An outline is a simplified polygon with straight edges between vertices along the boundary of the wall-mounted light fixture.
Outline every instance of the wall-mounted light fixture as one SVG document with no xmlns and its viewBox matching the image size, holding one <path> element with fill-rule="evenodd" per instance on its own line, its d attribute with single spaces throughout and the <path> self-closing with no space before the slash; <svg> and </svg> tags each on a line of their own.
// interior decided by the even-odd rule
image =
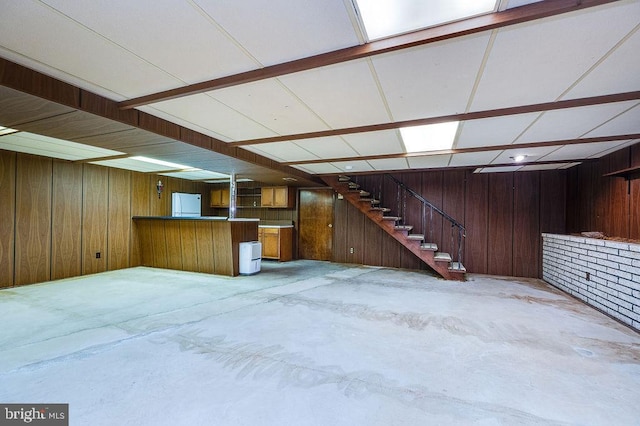
<svg viewBox="0 0 640 426">
<path fill-rule="evenodd" d="M 164 188 L 164 186 L 161 180 L 158 180 L 157 184 L 156 185 L 157 192 L 159 200 L 161 198 L 161 194 Z"/>
</svg>

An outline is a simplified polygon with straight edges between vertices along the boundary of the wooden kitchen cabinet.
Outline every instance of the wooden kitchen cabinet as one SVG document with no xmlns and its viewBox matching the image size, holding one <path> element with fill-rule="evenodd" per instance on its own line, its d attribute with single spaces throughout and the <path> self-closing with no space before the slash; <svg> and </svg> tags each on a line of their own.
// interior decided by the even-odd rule
<svg viewBox="0 0 640 426">
<path fill-rule="evenodd" d="M 286 186 L 280 187 L 265 187 L 261 188 L 261 207 L 280 208 L 293 208 L 295 204 L 295 190 Z"/>
<path fill-rule="evenodd" d="M 258 238 L 262 245 L 262 258 L 267 259 L 275 259 L 281 261 L 288 261 L 292 259 L 293 227 L 259 227 L 258 232 Z"/>
<path fill-rule="evenodd" d="M 229 207 L 230 196 L 230 192 L 229 188 L 219 188 L 210 190 L 210 207 Z"/>
</svg>

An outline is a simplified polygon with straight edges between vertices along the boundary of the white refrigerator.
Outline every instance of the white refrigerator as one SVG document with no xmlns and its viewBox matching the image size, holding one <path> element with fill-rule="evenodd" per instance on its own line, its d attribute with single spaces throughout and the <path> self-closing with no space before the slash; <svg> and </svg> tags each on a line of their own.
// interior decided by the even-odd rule
<svg viewBox="0 0 640 426">
<path fill-rule="evenodd" d="M 172 195 L 172 216 L 179 217 L 201 217 L 201 194 L 194 194 L 173 192 Z"/>
</svg>

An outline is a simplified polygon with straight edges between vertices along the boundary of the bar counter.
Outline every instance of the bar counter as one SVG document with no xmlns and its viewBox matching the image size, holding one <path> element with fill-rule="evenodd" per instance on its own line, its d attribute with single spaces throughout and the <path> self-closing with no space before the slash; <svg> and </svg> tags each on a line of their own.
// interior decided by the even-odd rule
<svg viewBox="0 0 640 426">
<path fill-rule="evenodd" d="M 224 217 L 182 217 L 160 216 L 133 216 L 133 220 L 137 241 L 141 256 L 141 265 L 146 266 L 231 276 L 239 276 L 239 242 L 258 240 L 258 219 L 228 219 Z"/>
</svg>

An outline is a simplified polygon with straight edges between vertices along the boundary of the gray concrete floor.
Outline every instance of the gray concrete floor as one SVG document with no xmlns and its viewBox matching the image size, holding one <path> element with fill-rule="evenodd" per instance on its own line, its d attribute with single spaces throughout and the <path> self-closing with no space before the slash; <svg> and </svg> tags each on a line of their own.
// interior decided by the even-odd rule
<svg viewBox="0 0 640 426">
<path fill-rule="evenodd" d="M 147 268 L 135 268 L 0 291 L 0 402 L 69 403 L 71 425 L 369 425 L 531 424 L 640 425 L 640 335 L 538 280 L 513 280 L 471 274 L 467 283 L 445 282 L 420 272 L 306 261 L 281 263 L 264 262 L 261 274 L 234 278 Z"/>
</svg>

